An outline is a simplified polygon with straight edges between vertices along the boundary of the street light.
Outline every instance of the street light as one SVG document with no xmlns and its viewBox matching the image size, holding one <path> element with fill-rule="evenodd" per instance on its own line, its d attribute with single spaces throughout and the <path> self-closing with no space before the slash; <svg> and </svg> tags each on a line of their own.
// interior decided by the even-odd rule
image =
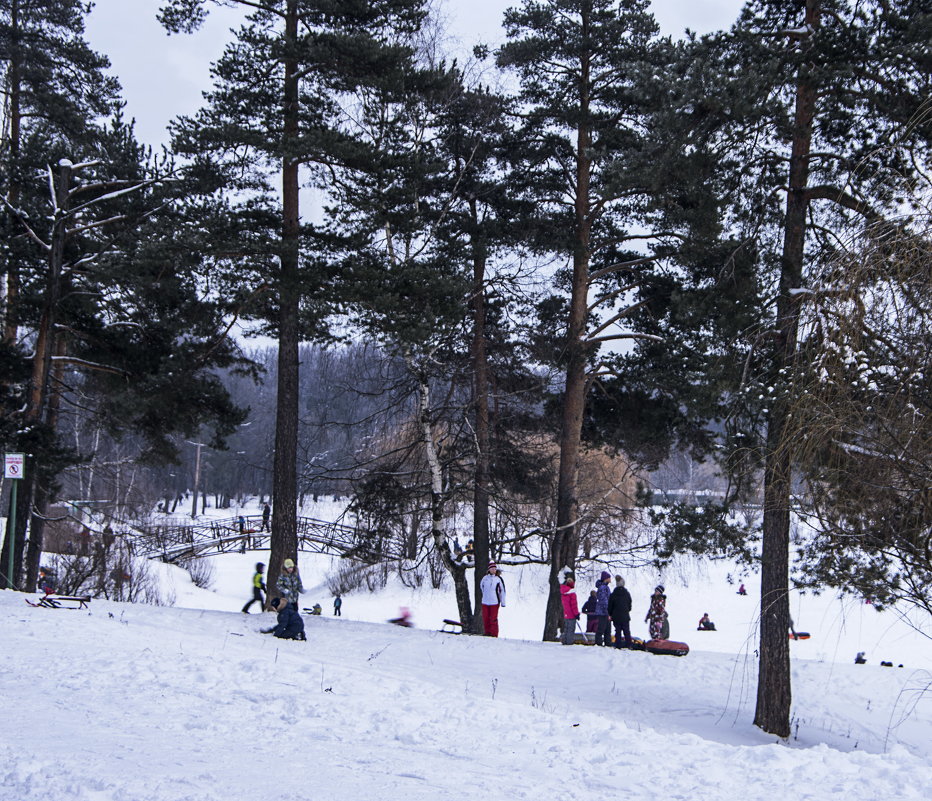
<svg viewBox="0 0 932 801">
<path fill-rule="evenodd" d="M 188 441 L 185 442 L 196 446 L 196 456 L 194 482 L 194 486 L 192 506 L 191 517 L 196 520 L 197 514 L 198 490 L 200 477 L 200 465 L 201 449 L 204 445 L 204 443 Z"/>
</svg>

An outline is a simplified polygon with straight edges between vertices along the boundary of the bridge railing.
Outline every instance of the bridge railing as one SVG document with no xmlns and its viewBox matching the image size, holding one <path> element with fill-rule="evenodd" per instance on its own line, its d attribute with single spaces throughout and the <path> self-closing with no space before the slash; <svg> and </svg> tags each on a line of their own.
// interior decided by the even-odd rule
<svg viewBox="0 0 932 801">
<path fill-rule="evenodd" d="M 250 517 L 241 525 L 237 517 L 185 524 L 175 523 L 141 529 L 130 541 L 131 550 L 135 555 L 171 562 L 184 557 L 195 558 L 217 553 L 264 549 L 270 545 L 270 532 L 261 530 L 261 517 Z M 296 535 L 299 550 L 334 554 L 370 563 L 398 559 L 404 555 L 395 540 L 367 530 L 307 517 L 298 517 Z"/>
</svg>

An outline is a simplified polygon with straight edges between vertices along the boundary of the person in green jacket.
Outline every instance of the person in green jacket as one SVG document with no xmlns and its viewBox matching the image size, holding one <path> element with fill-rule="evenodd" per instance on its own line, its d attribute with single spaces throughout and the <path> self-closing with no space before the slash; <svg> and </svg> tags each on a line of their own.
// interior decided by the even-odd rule
<svg viewBox="0 0 932 801">
<path fill-rule="evenodd" d="M 290 559 L 284 560 L 282 572 L 278 579 L 276 587 L 280 593 L 291 605 L 294 610 L 298 612 L 298 599 L 300 594 L 304 592 L 303 585 L 294 560 Z"/>
<path fill-rule="evenodd" d="M 255 572 L 253 578 L 253 598 L 243 607 L 242 612 L 249 615 L 249 610 L 253 603 L 258 601 L 260 605 L 260 612 L 264 606 L 264 598 L 262 593 L 266 591 L 266 587 L 263 574 L 264 570 L 264 563 L 259 562 L 255 566 Z"/>
</svg>

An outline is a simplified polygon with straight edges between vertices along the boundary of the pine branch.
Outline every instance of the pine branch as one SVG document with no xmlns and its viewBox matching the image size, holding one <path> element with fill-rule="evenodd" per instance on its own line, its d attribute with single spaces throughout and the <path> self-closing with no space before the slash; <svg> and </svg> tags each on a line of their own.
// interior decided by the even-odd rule
<svg viewBox="0 0 932 801">
<path fill-rule="evenodd" d="M 830 200 L 845 208 L 854 211 L 872 222 L 883 222 L 884 218 L 868 204 L 856 198 L 837 187 L 830 185 L 810 186 L 806 191 L 806 195 L 809 200 L 823 199 Z"/>
<path fill-rule="evenodd" d="M 632 312 L 645 305 L 648 301 L 644 300 L 626 308 L 614 316 L 603 323 L 597 328 L 591 332 L 590 337 L 599 333 L 620 320 L 626 317 Z"/>
<path fill-rule="evenodd" d="M 663 337 L 655 335 L 631 332 L 630 333 L 597 337 L 589 337 L 584 340 L 586 345 L 602 342 L 630 339 L 643 339 L 657 342 L 661 342 L 665 341 Z"/>
<path fill-rule="evenodd" d="M 49 252 L 51 249 L 51 245 L 47 244 L 40 238 L 26 221 L 25 216 L 22 212 L 10 204 L 6 196 L 2 198 L 4 204 L 11 213 L 22 225 L 25 229 L 28 236 L 36 242 L 44 251 Z"/>
<path fill-rule="evenodd" d="M 52 361 L 57 363 L 86 368 L 94 371 L 126 376 L 131 376 L 130 372 L 113 366 L 88 361 L 77 357 L 69 356 L 51 356 Z"/>
<path fill-rule="evenodd" d="M 635 282 L 624 286 L 619 289 L 605 295 L 603 295 L 596 299 L 587 309 L 587 315 L 606 302 L 614 299 L 637 287 L 638 283 Z"/>
<path fill-rule="evenodd" d="M 618 263 L 600 269 L 590 274 L 589 279 L 590 284 L 594 281 L 601 277 L 615 272 L 619 272 L 626 269 L 655 261 L 659 257 L 655 256 L 651 256 L 630 261 Z"/>
</svg>

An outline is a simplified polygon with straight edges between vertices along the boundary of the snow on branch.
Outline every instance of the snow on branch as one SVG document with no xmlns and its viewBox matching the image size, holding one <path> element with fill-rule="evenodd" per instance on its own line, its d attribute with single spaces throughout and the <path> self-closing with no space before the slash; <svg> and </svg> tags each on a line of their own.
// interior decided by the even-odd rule
<svg viewBox="0 0 932 801">
<path fill-rule="evenodd" d="M 663 337 L 656 335 L 641 333 L 636 333 L 629 333 L 586 338 L 585 344 L 591 344 L 593 343 L 627 339 L 641 339 L 658 342 L 665 341 Z"/>
<path fill-rule="evenodd" d="M 41 239 L 28 223 L 24 212 L 10 204 L 6 196 L 2 198 L 4 204 L 11 213 L 22 225 L 25 229 L 28 236 L 36 242 L 41 248 L 47 252 L 51 250 L 51 246 Z"/>
<path fill-rule="evenodd" d="M 129 372 L 123 369 L 108 365 L 93 362 L 71 356 L 52 356 L 52 361 L 72 366 L 81 367 L 99 372 L 103 372 L 125 376 L 130 376 Z"/>
</svg>

